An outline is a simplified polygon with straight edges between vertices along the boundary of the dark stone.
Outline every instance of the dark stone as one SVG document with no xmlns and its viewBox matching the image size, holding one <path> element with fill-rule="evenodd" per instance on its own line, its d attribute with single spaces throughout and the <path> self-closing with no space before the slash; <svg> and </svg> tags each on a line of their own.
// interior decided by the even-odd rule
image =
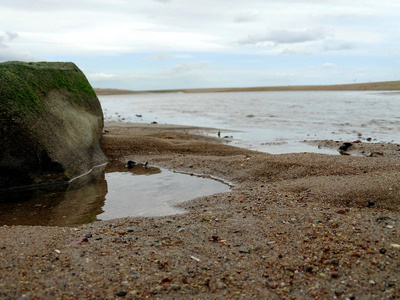
<svg viewBox="0 0 400 300">
<path fill-rule="evenodd" d="M 304 272 L 311 273 L 313 272 L 313 268 L 311 266 L 307 266 L 304 270 L 306 271 Z"/>
<path fill-rule="evenodd" d="M 339 145 L 339 149 L 338 147 L 339 151 L 347 151 L 350 146 L 351 148 L 352 144 L 353 143 L 346 142 L 344 143 L 340 146 Z"/>
<path fill-rule="evenodd" d="M 106 159 L 100 148 L 103 125 L 103 113 L 96 94 L 84 75 L 74 63 L 36 63 L 8 62 L 0 64 L 0 189 L 31 185 L 43 184 L 68 181 L 91 170 L 93 166 L 105 163 Z"/>
<path fill-rule="evenodd" d="M 386 249 L 382 248 L 378 251 L 382 254 L 385 254 L 386 253 Z"/>
<path fill-rule="evenodd" d="M 131 161 L 131 160 L 127 162 L 126 167 L 130 169 L 131 168 L 133 168 L 136 164 L 136 162 L 135 161 Z"/>
<path fill-rule="evenodd" d="M 114 295 L 117 295 L 115 296 L 121 297 L 125 297 L 128 293 L 125 291 L 120 291 Z"/>
<path fill-rule="evenodd" d="M 368 201 L 367 207 L 371 207 L 375 206 L 376 202 L 374 201 Z"/>
<path fill-rule="evenodd" d="M 339 265 L 339 260 L 337 259 L 333 259 L 333 261 L 332 259 L 330 263 L 333 265 Z"/>
</svg>

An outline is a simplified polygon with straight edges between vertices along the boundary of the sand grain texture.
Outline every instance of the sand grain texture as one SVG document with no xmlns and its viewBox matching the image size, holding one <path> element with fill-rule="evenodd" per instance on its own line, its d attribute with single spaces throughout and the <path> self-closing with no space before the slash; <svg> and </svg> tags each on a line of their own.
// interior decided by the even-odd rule
<svg viewBox="0 0 400 300">
<path fill-rule="evenodd" d="M 399 203 L 400 195 L 399 156 L 395 155 L 374 157 L 334 156 L 307 153 L 272 155 L 231 147 L 213 138 L 208 138 L 169 128 L 137 128 L 133 125 L 121 127 L 113 125 L 103 137 L 103 149 L 108 157 L 124 161 L 132 159 L 176 170 L 218 177 L 235 184 L 231 192 L 203 197 L 181 204 L 188 210 L 187 214 L 154 218 L 126 218 L 87 224 L 77 228 L 37 227 L 12 226 L 0 228 L 0 299 L 15 299 L 25 294 L 28 299 L 141 299 L 145 298 L 178 299 L 184 298 L 213 299 L 344 299 L 352 297 L 356 299 L 398 299 L 400 295 L 400 258 Z"/>
</svg>

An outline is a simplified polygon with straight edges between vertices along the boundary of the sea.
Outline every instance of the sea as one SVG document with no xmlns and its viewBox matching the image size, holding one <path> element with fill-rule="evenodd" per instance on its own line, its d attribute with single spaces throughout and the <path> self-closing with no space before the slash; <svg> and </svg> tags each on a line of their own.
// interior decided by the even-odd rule
<svg viewBox="0 0 400 300">
<path fill-rule="evenodd" d="M 212 128 L 204 131 L 204 134 L 224 138 L 232 145 L 245 148 L 274 154 L 285 153 L 312 152 L 330 154 L 337 154 L 336 149 L 323 149 L 306 142 L 317 140 L 353 141 L 358 140 L 365 142 L 385 142 L 400 143 L 400 93 L 391 91 L 278 91 L 274 92 L 233 92 L 211 93 L 149 93 L 122 95 L 99 95 L 106 122 L 119 121 L 125 122 L 185 125 Z"/>
<path fill-rule="evenodd" d="M 219 137 L 236 146 L 276 154 L 283 153 L 312 152 L 338 155 L 337 149 L 322 149 L 306 141 L 323 140 L 378 142 L 389 142 L 400 143 L 400 93 L 385 91 L 381 92 L 361 91 L 338 91 L 306 92 L 242 92 L 220 93 L 155 93 L 99 96 L 106 123 L 111 121 L 151 124 L 151 123 L 195 126 L 206 128 L 196 132 L 211 136 Z M 184 211 L 173 206 L 174 203 L 229 190 L 229 185 L 214 180 L 177 173 L 151 166 L 147 169 L 139 165 L 131 169 L 127 169 L 122 162 L 111 162 L 103 169 L 99 169 L 88 178 L 90 183 L 65 186 L 66 190 L 48 193 L 32 191 L 32 194 L 17 193 L 13 196 L 19 198 L 22 202 L 0 202 L 0 225 L 37 225 L 74 226 L 88 222 L 130 216 L 147 216 L 177 214 Z M 198 191 L 202 194 L 191 194 Z"/>
</svg>

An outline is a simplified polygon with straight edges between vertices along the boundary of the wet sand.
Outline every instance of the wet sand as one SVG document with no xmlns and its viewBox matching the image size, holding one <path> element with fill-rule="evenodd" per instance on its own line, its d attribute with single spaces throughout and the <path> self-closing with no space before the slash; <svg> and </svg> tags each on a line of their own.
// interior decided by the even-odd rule
<svg viewBox="0 0 400 300">
<path fill-rule="evenodd" d="M 400 295 L 400 172 L 400 145 L 364 143 L 356 145 L 368 153 L 379 147 L 381 156 L 327 155 L 309 153 L 270 155 L 229 146 L 220 139 L 191 134 L 188 129 L 158 126 L 145 128 L 126 124 L 122 127 L 114 123 L 108 127 L 103 139 L 103 150 L 110 159 L 148 161 L 150 165 L 221 178 L 235 184 L 231 192 L 203 197 L 180 205 L 188 210 L 187 214 L 153 218 L 125 218 L 87 224 L 77 228 L 12 226 L 0 227 L 0 299 L 15 299 L 23 295 L 28 299 L 142 299 L 147 298 L 178 299 L 185 298 L 210 299 L 398 299 Z M 323 146 L 337 147 L 336 142 L 316 141 Z"/>
</svg>

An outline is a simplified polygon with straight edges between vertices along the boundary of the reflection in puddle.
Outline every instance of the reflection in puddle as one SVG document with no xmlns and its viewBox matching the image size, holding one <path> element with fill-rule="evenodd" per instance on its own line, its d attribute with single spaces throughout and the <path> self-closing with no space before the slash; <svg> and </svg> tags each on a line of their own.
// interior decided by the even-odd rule
<svg viewBox="0 0 400 300">
<path fill-rule="evenodd" d="M 27 189 L 17 194 L 15 191 L 11 194 L 0 193 L 0 225 L 38 225 L 61 226 L 73 226 L 90 222 L 130 216 L 157 216 L 183 213 L 184 210 L 171 206 L 175 203 L 186 201 L 202 196 L 229 191 L 229 186 L 218 181 L 210 179 L 182 174 L 150 166 L 146 169 L 141 163 L 128 170 L 121 162 L 114 162 L 105 166 L 94 168 L 92 172 L 86 176 L 77 179 L 68 185 L 59 185 L 47 189 L 45 194 L 40 190 Z M 16 197 L 19 201 L 15 202 Z"/>
</svg>

